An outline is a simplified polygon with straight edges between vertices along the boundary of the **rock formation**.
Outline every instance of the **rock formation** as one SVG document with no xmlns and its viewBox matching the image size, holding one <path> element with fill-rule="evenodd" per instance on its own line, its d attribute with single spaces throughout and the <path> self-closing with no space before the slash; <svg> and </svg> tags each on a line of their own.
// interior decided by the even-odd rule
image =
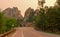
<svg viewBox="0 0 60 37">
<path fill-rule="evenodd" d="M 16 19 L 21 18 L 19 19 L 23 19 L 23 18 L 20 12 L 22 11 L 19 11 L 17 7 L 12 7 L 14 8 L 8 8 L 4 10 L 3 9 L 4 15 L 4 16 L 9 17 L 14 17 Z"/>
</svg>

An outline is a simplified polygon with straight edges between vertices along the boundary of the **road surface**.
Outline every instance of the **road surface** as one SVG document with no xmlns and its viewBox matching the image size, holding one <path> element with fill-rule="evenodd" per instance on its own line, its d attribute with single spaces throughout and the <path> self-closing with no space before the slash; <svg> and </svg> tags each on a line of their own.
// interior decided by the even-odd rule
<svg viewBox="0 0 60 37">
<path fill-rule="evenodd" d="M 37 31 L 35 30 L 31 27 L 19 27 L 21 28 L 16 28 L 16 32 L 13 34 L 7 37 L 60 37 L 60 35 L 53 34 L 42 32 Z"/>
</svg>

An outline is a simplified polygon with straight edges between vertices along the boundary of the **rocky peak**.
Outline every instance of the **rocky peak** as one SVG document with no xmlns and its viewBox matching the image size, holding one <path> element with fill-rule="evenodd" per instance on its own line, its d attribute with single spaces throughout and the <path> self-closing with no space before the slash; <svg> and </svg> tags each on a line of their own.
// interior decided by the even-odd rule
<svg viewBox="0 0 60 37">
<path fill-rule="evenodd" d="M 9 17 L 13 17 L 17 19 L 19 19 L 17 18 L 23 19 L 22 14 L 21 16 L 21 11 L 17 9 L 19 8 L 16 7 L 12 7 L 14 8 L 5 8 L 7 9 L 3 10 L 4 14 L 4 16 Z"/>
<path fill-rule="evenodd" d="M 34 8 L 33 10 L 30 6 L 25 12 L 24 19 L 25 22 L 28 18 L 29 19 L 30 14 L 34 12 Z"/>
</svg>

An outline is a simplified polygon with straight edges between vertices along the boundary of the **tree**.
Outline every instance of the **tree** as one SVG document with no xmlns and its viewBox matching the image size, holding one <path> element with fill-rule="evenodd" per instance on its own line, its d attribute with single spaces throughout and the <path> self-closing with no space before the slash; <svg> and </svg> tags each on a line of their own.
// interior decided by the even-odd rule
<svg viewBox="0 0 60 37">
<path fill-rule="evenodd" d="M 13 27 L 17 27 L 17 20 L 16 19 L 11 17 L 9 18 L 5 17 L 3 13 L 4 12 L 0 12 L 0 34 L 1 34 L 12 29 L 12 25 Z"/>
<path fill-rule="evenodd" d="M 35 21 L 35 27 L 39 29 L 40 30 L 51 32 L 55 33 L 59 33 L 60 31 L 60 7 L 51 7 L 47 9 L 46 14 L 44 10 L 45 9 L 40 9 L 39 15 L 36 16 Z"/>
<path fill-rule="evenodd" d="M 36 25 L 35 26 L 40 29 L 43 30 L 44 30 L 45 26 L 45 16 L 44 9 L 41 8 L 39 12 L 39 15 L 37 15 L 35 21 Z"/>
<path fill-rule="evenodd" d="M 47 23 L 47 27 L 46 30 L 49 31 L 54 32 L 55 34 L 55 32 L 60 30 L 60 22 L 59 24 L 60 20 L 60 7 L 50 7 L 46 13 L 47 21 L 46 19 Z"/>
<path fill-rule="evenodd" d="M 0 12 L 0 33 L 3 33 L 3 29 L 2 26 L 4 26 L 3 23 L 3 14 L 4 13 Z"/>
<path fill-rule="evenodd" d="M 6 18 L 6 22 L 5 20 L 6 24 L 7 30 L 9 30 L 13 27 L 17 27 L 17 20 L 14 18 Z"/>
<path fill-rule="evenodd" d="M 57 3 L 60 7 L 60 0 L 57 0 Z"/>
</svg>

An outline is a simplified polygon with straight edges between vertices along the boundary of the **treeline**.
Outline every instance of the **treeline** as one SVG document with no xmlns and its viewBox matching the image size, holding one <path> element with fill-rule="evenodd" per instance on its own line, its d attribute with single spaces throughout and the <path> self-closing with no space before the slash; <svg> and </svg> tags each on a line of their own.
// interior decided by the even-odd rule
<svg viewBox="0 0 60 37">
<path fill-rule="evenodd" d="M 44 9 L 40 9 L 39 13 L 40 14 L 36 16 L 35 21 L 35 28 L 39 30 L 50 32 L 56 33 L 60 33 L 60 7 L 51 7 L 49 8 L 45 9 L 47 10 Z"/>
<path fill-rule="evenodd" d="M 8 18 L 4 16 L 4 13 L 0 11 L 0 34 L 4 34 L 3 33 L 8 31 L 12 29 L 12 28 L 17 26 L 17 20 L 16 19 L 12 17 Z"/>
</svg>

